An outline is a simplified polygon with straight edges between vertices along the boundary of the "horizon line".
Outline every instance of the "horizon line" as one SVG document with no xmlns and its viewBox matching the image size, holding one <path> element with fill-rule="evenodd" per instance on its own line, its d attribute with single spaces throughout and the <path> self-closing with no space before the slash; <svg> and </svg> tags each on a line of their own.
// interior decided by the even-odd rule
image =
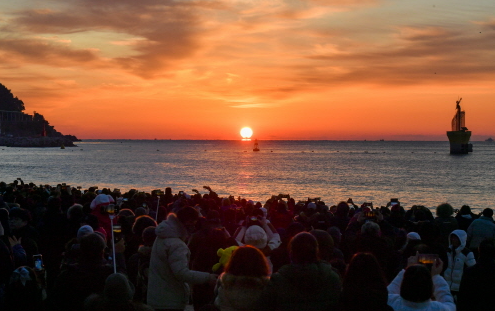
<svg viewBox="0 0 495 311">
<path fill-rule="evenodd" d="M 442 140 L 411 140 L 383 139 L 256 139 L 262 141 L 318 141 L 355 142 L 418 142 L 448 142 L 448 139 Z M 126 141 L 232 141 L 251 142 L 255 140 L 251 140 L 247 141 L 242 139 L 189 139 L 183 138 L 177 139 L 139 138 L 80 138 L 81 141 L 88 140 L 106 140 L 119 141 L 117 140 Z M 485 142 L 485 140 L 472 140 L 472 142 Z"/>
</svg>

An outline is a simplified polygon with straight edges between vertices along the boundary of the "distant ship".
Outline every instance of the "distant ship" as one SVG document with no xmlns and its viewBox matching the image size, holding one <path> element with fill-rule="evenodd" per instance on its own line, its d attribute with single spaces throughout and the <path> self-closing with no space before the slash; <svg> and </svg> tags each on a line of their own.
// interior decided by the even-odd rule
<svg viewBox="0 0 495 311">
<path fill-rule="evenodd" d="M 255 138 L 253 151 L 255 152 L 260 151 L 258 144 L 257 138 L 256 140 Z"/>
<path fill-rule="evenodd" d="M 465 111 L 462 111 L 460 106 L 461 98 L 456 101 L 456 112 L 454 117 L 452 120 L 452 131 L 447 131 L 447 135 L 450 143 L 450 154 L 467 154 L 473 150 L 472 146 L 469 142 L 471 135 L 471 131 L 468 131 L 467 127 L 465 127 Z"/>
<path fill-rule="evenodd" d="M 487 142 L 493 142 L 494 141 L 491 137 L 485 140 Z"/>
</svg>

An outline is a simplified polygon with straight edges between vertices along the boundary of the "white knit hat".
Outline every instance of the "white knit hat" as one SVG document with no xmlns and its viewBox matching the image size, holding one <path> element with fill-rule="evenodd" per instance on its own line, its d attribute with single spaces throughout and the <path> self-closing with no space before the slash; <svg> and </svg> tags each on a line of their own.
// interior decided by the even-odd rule
<svg viewBox="0 0 495 311">
<path fill-rule="evenodd" d="M 94 231 L 91 226 L 87 225 L 86 225 L 79 227 L 77 234 L 77 240 L 80 241 L 83 237 L 92 233 L 94 233 Z"/>
<path fill-rule="evenodd" d="M 100 205 L 107 205 L 111 203 L 114 203 L 114 200 L 112 196 L 104 194 L 100 194 L 95 197 L 95 198 L 91 203 L 90 208 L 93 209 Z"/>
<path fill-rule="evenodd" d="M 407 235 L 407 239 L 410 240 L 421 240 L 421 238 L 419 234 L 415 232 L 409 232 Z"/>
<path fill-rule="evenodd" d="M 246 245 L 250 245 L 255 247 L 259 249 L 262 249 L 266 247 L 267 243 L 267 235 L 264 229 L 257 225 L 253 225 L 246 229 L 244 240 L 244 241 Z"/>
</svg>

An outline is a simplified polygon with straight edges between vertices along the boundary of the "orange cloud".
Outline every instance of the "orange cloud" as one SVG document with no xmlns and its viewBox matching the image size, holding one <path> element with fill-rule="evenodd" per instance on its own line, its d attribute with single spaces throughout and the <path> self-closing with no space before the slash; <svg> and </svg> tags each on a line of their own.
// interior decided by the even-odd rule
<svg viewBox="0 0 495 311">
<path fill-rule="evenodd" d="M 494 5 L 466 13 L 455 8 L 440 6 L 426 10 L 414 3 L 405 4 L 368 0 L 251 1 L 247 0 L 183 1 L 86 0 L 54 1 L 0 11 L 0 80 L 25 102 L 26 106 L 43 114 L 60 130 L 85 137 L 182 138 L 238 138 L 238 123 L 251 124 L 256 132 L 272 138 L 360 138 L 365 135 L 381 138 L 393 127 L 394 137 L 421 137 L 444 131 L 451 117 L 450 104 L 460 95 L 479 103 L 481 108 L 470 107 L 474 118 L 481 119 L 476 132 L 495 132 L 491 123 L 482 117 L 490 114 L 494 66 L 492 59 L 495 25 L 494 18 L 478 12 L 490 12 Z M 423 117 L 429 113 L 440 114 L 446 110 L 446 121 L 439 122 Z M 432 104 L 443 103 L 441 109 L 430 111 Z M 306 117 L 311 119 L 304 127 L 300 121 Z M 78 115 L 77 120 L 68 120 L 66 115 Z M 198 133 L 198 128 L 208 129 L 207 133 Z M 418 118 L 425 125 L 419 126 L 415 123 Z M 361 121 L 372 118 L 373 124 Z"/>
</svg>

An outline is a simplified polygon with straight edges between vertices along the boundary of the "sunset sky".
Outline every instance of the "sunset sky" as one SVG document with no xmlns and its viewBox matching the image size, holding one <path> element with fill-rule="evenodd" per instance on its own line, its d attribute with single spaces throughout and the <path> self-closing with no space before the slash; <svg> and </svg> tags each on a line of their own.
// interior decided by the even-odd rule
<svg viewBox="0 0 495 311">
<path fill-rule="evenodd" d="M 473 133 L 472 140 L 483 140 L 495 134 L 495 0 L 438 0 L 434 1 L 368 0 L 72 0 L 10 0 L 0 2 L 0 81 L 25 103 L 27 113 L 39 112 L 59 131 L 82 138 L 179 139 L 240 139 L 239 130 L 245 126 L 251 127 L 257 139 L 406 140 L 445 140 L 458 98 L 463 97 L 461 105 L 466 112 L 466 125 Z"/>
</svg>

